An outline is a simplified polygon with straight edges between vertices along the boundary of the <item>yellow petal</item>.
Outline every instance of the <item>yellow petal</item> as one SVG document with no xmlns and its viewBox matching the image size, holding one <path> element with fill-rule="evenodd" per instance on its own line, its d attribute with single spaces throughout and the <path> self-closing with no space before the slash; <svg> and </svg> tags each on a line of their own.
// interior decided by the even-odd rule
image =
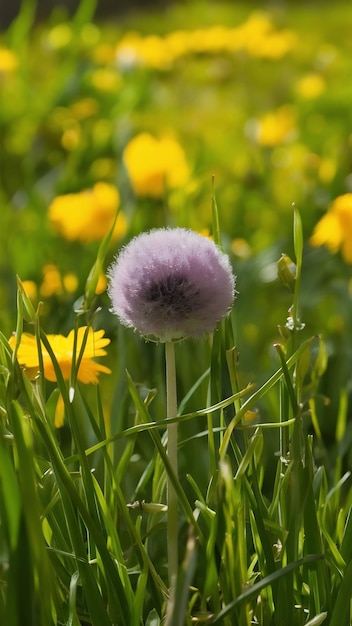
<svg viewBox="0 0 352 626">
<path fill-rule="evenodd" d="M 54 422 L 55 428 L 59 428 L 63 427 L 64 423 L 65 408 L 62 396 L 63 395 L 59 394 L 55 412 Z"/>
<path fill-rule="evenodd" d="M 343 234 L 340 221 L 337 216 L 333 211 L 329 211 L 320 220 L 315 227 L 313 234 L 310 239 L 311 245 L 317 247 L 325 245 L 333 252 L 336 252 L 339 248 L 343 240 Z"/>
</svg>

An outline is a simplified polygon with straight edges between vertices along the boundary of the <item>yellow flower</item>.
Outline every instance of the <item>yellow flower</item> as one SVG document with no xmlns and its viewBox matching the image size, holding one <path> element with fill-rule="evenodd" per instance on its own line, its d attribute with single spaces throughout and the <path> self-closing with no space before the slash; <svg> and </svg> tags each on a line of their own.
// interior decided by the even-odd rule
<svg viewBox="0 0 352 626">
<path fill-rule="evenodd" d="M 126 34 L 124 38 L 119 43 L 116 49 L 116 59 L 118 64 L 122 69 L 139 66 L 155 69 L 163 69 L 169 67 L 172 60 L 172 55 L 165 40 L 161 37 L 157 35 L 149 35 L 144 37 L 135 32 L 131 32 Z"/>
<path fill-rule="evenodd" d="M 240 259 L 246 259 L 250 257 L 252 253 L 251 247 L 250 246 L 248 242 L 243 238 L 236 238 L 232 240 L 231 245 L 231 250 L 236 257 Z"/>
<path fill-rule="evenodd" d="M 73 38 L 74 34 L 72 29 L 69 23 L 60 23 L 53 27 L 47 34 L 46 39 L 46 43 L 48 47 L 54 50 L 60 50 L 67 47 L 71 42 Z"/>
<path fill-rule="evenodd" d="M 34 281 L 30 280 L 26 280 L 22 281 L 22 286 L 26 294 L 30 299 L 32 302 L 36 301 L 38 294 L 38 289 L 37 285 Z"/>
<path fill-rule="evenodd" d="M 106 43 L 102 43 L 95 47 L 92 52 L 92 58 L 95 63 L 102 64 L 113 63 L 115 55 L 115 50 L 113 45 Z"/>
<path fill-rule="evenodd" d="M 11 50 L 4 48 L 0 48 L 0 74 L 9 74 L 16 70 L 18 65 L 18 61 L 17 57 Z"/>
<path fill-rule="evenodd" d="M 79 145 L 81 141 L 82 135 L 81 128 L 79 124 L 75 121 L 73 121 L 68 128 L 65 129 L 63 133 L 60 141 L 63 148 L 69 151 L 74 151 Z"/>
<path fill-rule="evenodd" d="M 55 229 L 63 236 L 70 241 L 76 240 L 87 242 L 99 239 L 105 236 L 111 226 L 120 202 L 120 197 L 117 188 L 104 182 L 99 182 L 90 190 L 59 196 L 54 199 L 49 208 L 48 216 Z M 120 238 L 126 231 L 127 226 L 125 216 L 120 212 L 118 216 L 113 236 L 114 240 Z"/>
<path fill-rule="evenodd" d="M 46 264 L 43 268 L 43 280 L 40 287 L 40 295 L 46 298 L 48 298 L 54 295 L 58 295 L 62 294 L 63 290 L 63 286 L 62 279 L 61 275 L 57 267 L 53 264 Z"/>
<path fill-rule="evenodd" d="M 76 120 L 83 120 L 88 118 L 97 114 L 99 109 L 99 104 L 94 98 L 88 97 L 77 101 L 70 106 L 70 110 Z"/>
<path fill-rule="evenodd" d="M 110 343 L 110 339 L 104 337 L 104 330 L 94 331 L 89 327 L 87 340 L 77 374 L 77 380 L 85 384 L 93 383 L 97 385 L 99 373 L 111 373 L 111 370 L 105 366 L 93 360 L 94 357 L 98 357 L 106 355 L 105 347 Z M 47 334 L 47 339 L 54 353 L 62 373 L 64 379 L 68 381 L 71 373 L 72 365 L 75 332 L 73 329 L 66 338 L 64 335 Z M 35 336 L 28 333 L 23 333 L 17 355 L 18 362 L 26 371 L 32 380 L 39 374 L 39 360 L 36 340 Z M 43 343 L 41 341 L 41 349 L 43 358 L 44 376 L 47 380 L 54 382 L 57 380 L 52 360 Z M 78 359 L 83 342 L 84 337 L 87 327 L 80 327 L 77 332 L 77 345 L 76 356 Z M 10 347 L 14 348 L 16 341 L 16 336 L 13 334 L 9 340 Z"/>
<path fill-rule="evenodd" d="M 75 274 L 71 273 L 68 273 L 64 275 L 62 279 L 63 285 L 67 293 L 75 293 L 77 289 L 78 285 L 78 278 Z"/>
<path fill-rule="evenodd" d="M 302 77 L 296 86 L 296 90 L 299 96 L 305 99 L 313 99 L 321 95 L 321 94 L 325 89 L 326 85 L 324 79 L 320 74 L 314 73 L 309 73 Z"/>
<path fill-rule="evenodd" d="M 98 69 L 93 72 L 91 76 L 91 82 L 94 87 L 99 91 L 109 93 L 114 92 L 120 88 L 121 84 L 121 76 L 114 69 L 110 68 L 105 68 L 101 69 Z"/>
<path fill-rule="evenodd" d="M 329 210 L 316 225 L 312 236 L 310 242 L 312 246 L 319 246 L 326 245 L 331 252 L 335 253 L 340 250 L 346 263 L 352 264 L 352 193 L 348 193 L 339 196 L 334 200 Z"/>
<path fill-rule="evenodd" d="M 190 33 L 186 31 L 182 30 L 177 30 L 179 31 L 174 31 L 166 35 L 165 40 L 165 44 L 169 54 L 170 58 L 176 60 L 184 56 L 189 53 L 190 47 Z"/>
<path fill-rule="evenodd" d="M 276 110 L 265 114 L 259 121 L 257 132 L 257 140 L 260 145 L 271 147 L 278 145 L 284 142 L 292 135 L 295 130 L 295 119 L 294 112 L 290 106 L 282 106 Z"/>
<path fill-rule="evenodd" d="M 95 331 L 89 328 L 86 342 L 77 374 L 77 380 L 85 384 L 98 384 L 99 373 L 112 373 L 109 368 L 93 360 L 93 358 L 107 355 L 105 347 L 110 343 L 110 339 L 104 337 L 104 330 Z M 68 381 L 71 373 L 73 356 L 75 331 L 71 330 L 68 336 L 48 334 L 47 338 L 56 358 L 64 379 Z M 18 362 L 24 369 L 28 377 L 32 380 L 39 375 L 39 359 L 36 338 L 30 334 L 23 332 L 17 354 Z M 57 381 L 55 370 L 50 356 L 41 341 L 41 349 L 43 361 L 44 377 L 48 380 L 53 382 Z M 64 405 L 61 393 L 58 398 L 55 414 L 55 425 L 58 429 L 64 425 Z M 77 339 L 76 358 L 79 357 L 87 327 L 80 327 L 77 332 Z M 17 341 L 14 333 L 8 341 L 13 350 Z"/>
<path fill-rule="evenodd" d="M 234 51 L 244 49 L 250 55 L 257 58 L 277 59 L 282 57 L 293 48 L 296 42 L 296 36 L 292 31 L 288 30 L 276 31 L 270 18 L 267 14 L 260 11 L 253 11 L 243 24 L 232 30 L 232 35 L 229 41 L 229 49 Z"/>
<path fill-rule="evenodd" d="M 156 35 L 143 36 L 135 32 L 129 32 L 121 39 L 116 48 L 116 59 L 118 66 L 125 70 L 135 67 L 145 67 L 160 70 L 169 69 L 176 60 L 187 55 L 198 54 L 222 54 L 227 52 L 232 53 L 241 50 L 246 50 L 251 56 L 273 59 L 280 58 L 293 48 L 297 39 L 294 33 L 288 30 L 276 31 L 273 24 L 267 14 L 258 11 L 251 13 L 246 22 L 235 28 L 223 26 L 214 26 L 192 30 L 180 30 L 169 33 L 163 37 Z"/>
<path fill-rule="evenodd" d="M 147 196 L 158 198 L 162 196 L 166 189 L 175 188 L 182 186 L 187 182 L 190 173 L 183 150 L 179 143 L 171 137 L 164 137 L 158 140 L 148 133 L 141 133 L 130 141 L 126 147 L 124 153 L 124 159 L 135 194 L 139 196 Z"/>
<path fill-rule="evenodd" d="M 197 53 L 218 54 L 226 50 L 228 46 L 231 31 L 227 27 L 221 26 L 214 26 L 208 28 L 193 30 L 195 31 L 189 33 L 189 50 L 192 52 Z"/>
</svg>

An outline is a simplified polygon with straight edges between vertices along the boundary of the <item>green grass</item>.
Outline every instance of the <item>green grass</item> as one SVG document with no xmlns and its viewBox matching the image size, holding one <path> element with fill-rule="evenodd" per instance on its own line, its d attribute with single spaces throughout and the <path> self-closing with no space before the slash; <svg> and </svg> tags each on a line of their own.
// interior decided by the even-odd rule
<svg viewBox="0 0 352 626">
<path fill-rule="evenodd" d="M 308 240 L 316 223 L 334 198 L 350 191 L 350 143 L 351 62 L 347 3 L 294 3 L 274 8 L 270 14 L 278 33 L 287 28 L 296 34 L 297 45 L 280 59 L 266 59 L 242 53 L 188 54 L 166 70 L 134 68 L 122 73 L 112 61 L 98 60 L 96 52 L 100 45 L 115 46 L 127 30 L 164 35 L 178 29 L 192 30 L 221 23 L 237 28 L 259 5 L 249 4 L 173 3 L 164 13 L 137 13 L 109 23 L 92 22 L 93 4 L 85 0 L 72 20 L 57 11 L 43 24 L 32 24 L 32 3 L 24 1 L 17 21 L 1 37 L 1 46 L 12 50 L 19 61 L 16 71 L 0 75 L 4 101 L 0 117 L 3 160 L 0 223 L 1 264 L 0 271 L 0 622 L 10 626 L 138 626 L 216 624 L 227 626 L 349 626 L 352 612 L 351 362 L 351 269 L 340 255 L 311 247 Z M 208 229 L 231 257 L 239 291 L 230 318 L 221 323 L 212 337 L 181 342 L 175 346 L 178 410 L 178 473 L 168 458 L 164 346 L 146 342 L 131 330 L 122 328 L 110 312 L 107 294 L 95 295 L 97 280 L 121 245 L 142 230 L 162 225 Z M 47 207 L 56 195 L 84 190 L 100 179 L 118 186 L 129 228 L 121 241 L 69 242 L 53 231 L 47 217 Z M 144 129 L 156 135 L 172 130 L 183 147 L 192 172 L 189 185 L 158 200 L 134 197 L 123 160 L 123 149 L 131 137 Z M 103 361 L 113 370 L 97 386 L 80 384 L 74 373 L 82 354 L 75 354 L 71 384 L 66 383 L 46 335 L 65 334 L 83 324 L 104 329 L 111 342 Z M 30 381 L 7 343 L 13 330 L 32 332 L 50 353 L 58 381 L 45 381 L 43 361 L 37 379 Z M 256 143 L 250 133 L 254 120 L 286 104 L 294 111 L 296 134 L 270 148 Z M 172 484 L 178 499 L 178 572 L 174 605 L 169 604 L 166 500 L 167 483 Z M 62 276 L 71 272 L 77 275 L 77 289 L 30 301 L 16 276 L 40 285 L 46 263 L 54 263 Z M 298 81 L 313 71 L 325 80 L 325 90 L 313 100 L 298 96 Z M 121 81 L 115 90 L 97 88 L 93 73 L 108 69 Z M 60 393 L 66 410 L 63 429 L 54 427 L 55 406 Z M 87 98 L 95 103 L 88 117 L 75 117 L 75 105 Z M 67 128 L 79 139 L 71 146 L 62 140 Z M 248 253 L 241 255 L 233 242 L 241 237 Z M 53 45 L 57 35 L 68 37 L 67 44 Z M 295 275 L 287 275 L 289 259 L 296 264 Z"/>
</svg>

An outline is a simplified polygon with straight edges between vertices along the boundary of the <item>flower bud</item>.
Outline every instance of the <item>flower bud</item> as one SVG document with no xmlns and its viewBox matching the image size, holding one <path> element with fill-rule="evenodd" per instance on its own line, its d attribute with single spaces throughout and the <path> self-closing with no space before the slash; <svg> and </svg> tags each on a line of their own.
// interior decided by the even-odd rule
<svg viewBox="0 0 352 626">
<path fill-rule="evenodd" d="M 282 254 L 277 264 L 278 268 L 278 275 L 283 284 L 288 287 L 292 292 L 296 278 L 296 265 L 287 254 Z"/>
</svg>

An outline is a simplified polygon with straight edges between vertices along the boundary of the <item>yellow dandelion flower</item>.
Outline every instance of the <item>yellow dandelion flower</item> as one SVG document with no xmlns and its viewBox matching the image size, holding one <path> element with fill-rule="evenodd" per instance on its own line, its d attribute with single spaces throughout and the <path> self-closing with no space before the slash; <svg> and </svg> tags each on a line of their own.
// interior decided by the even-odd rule
<svg viewBox="0 0 352 626">
<path fill-rule="evenodd" d="M 111 369 L 92 359 L 96 357 L 106 356 L 105 348 L 111 341 L 104 336 L 104 330 L 94 331 L 89 327 L 87 339 L 77 374 L 77 380 L 85 384 L 97 384 L 100 373 L 111 374 Z M 68 381 L 71 375 L 75 331 L 71 331 L 67 337 L 60 335 L 47 335 L 48 341 L 55 355 L 64 379 Z M 26 374 L 30 380 L 34 380 L 39 374 L 39 361 L 36 337 L 23 332 L 17 354 L 18 363 L 23 367 Z M 43 361 L 44 377 L 51 382 L 57 381 L 55 370 L 49 354 L 41 341 L 41 349 Z M 63 427 L 65 409 L 62 394 L 59 395 L 55 411 L 54 422 L 55 428 Z M 87 327 L 80 327 L 77 332 L 77 341 L 76 358 L 80 355 Z M 17 341 L 14 333 L 8 341 L 13 350 Z"/>
<path fill-rule="evenodd" d="M 139 53 L 139 48 L 141 45 L 142 37 L 138 33 L 134 32 L 128 32 L 121 40 L 118 44 L 115 51 L 115 56 L 117 65 L 123 69 L 128 69 L 132 67 L 141 65 L 142 61 L 141 57 Z"/>
<path fill-rule="evenodd" d="M 99 109 L 99 104 L 94 98 L 88 97 L 77 101 L 70 106 L 70 110 L 72 114 L 75 119 L 80 120 L 86 119 L 92 116 L 96 115 Z"/>
<path fill-rule="evenodd" d="M 213 27 L 202 29 L 197 29 L 189 33 L 189 50 L 194 53 L 218 54 L 225 51 L 228 47 L 229 39 L 229 29 L 223 26 L 213 26 Z"/>
<path fill-rule="evenodd" d="M 90 172 L 94 179 L 109 178 L 113 178 L 116 172 L 116 163 L 114 159 L 108 158 L 100 158 L 95 160 L 94 160 L 90 168 Z"/>
<path fill-rule="evenodd" d="M 16 70 L 18 66 L 18 59 L 16 55 L 10 50 L 6 48 L 0 48 L 0 74 L 10 74 Z"/>
<path fill-rule="evenodd" d="M 101 69 L 98 69 L 93 72 L 91 76 L 91 82 L 94 87 L 99 91 L 109 93 L 114 92 L 120 88 L 122 80 L 120 75 L 114 69 L 110 68 L 105 68 Z"/>
<path fill-rule="evenodd" d="M 97 182 L 92 189 L 76 193 L 62 195 L 55 198 L 49 207 L 48 214 L 49 219 L 56 231 L 70 241 L 78 240 L 83 242 L 87 242 L 103 238 L 111 226 L 120 202 L 120 197 L 117 188 L 107 183 Z M 120 238 L 126 231 L 127 225 L 125 216 L 120 212 L 118 216 L 113 236 L 114 240 Z"/>
<path fill-rule="evenodd" d="M 144 67 L 154 69 L 163 69 L 170 66 L 170 64 L 173 59 L 172 51 L 165 39 L 157 35 L 149 35 L 144 37 L 134 32 L 128 32 L 125 36 L 119 43 L 116 49 L 116 58 L 118 66 L 124 69 L 128 69 L 132 67 Z"/>
<path fill-rule="evenodd" d="M 80 363 L 77 375 L 77 380 L 85 384 L 98 384 L 99 373 L 111 373 L 111 369 L 92 359 L 103 356 L 107 354 L 104 348 L 110 343 L 110 339 L 104 337 L 104 330 L 93 331 L 90 327 L 88 331 L 87 341 L 85 345 L 82 359 Z M 72 330 L 67 337 L 62 335 L 49 334 L 47 337 L 49 343 L 54 353 L 64 379 L 68 382 L 71 372 L 73 355 L 75 331 Z M 39 361 L 36 337 L 28 333 L 22 333 L 21 340 L 17 354 L 17 358 L 19 363 L 25 370 L 32 380 L 39 374 Z M 52 360 L 43 343 L 41 341 L 41 348 L 43 360 L 44 376 L 47 380 L 54 382 L 57 380 Z M 80 327 L 77 332 L 77 345 L 76 356 L 79 357 L 87 327 Z M 14 348 L 16 341 L 16 336 L 13 334 L 9 341 L 10 346 Z"/>
<path fill-rule="evenodd" d="M 278 59 L 283 57 L 293 48 L 296 42 L 296 36 L 290 31 L 283 31 L 281 32 L 270 33 L 269 36 L 264 36 L 252 46 L 246 46 L 250 54 L 255 57 L 271 59 Z"/>
<path fill-rule="evenodd" d="M 45 264 L 42 271 L 43 277 L 39 290 L 40 296 L 44 298 L 49 298 L 53 296 L 59 296 L 63 294 L 63 292 L 70 293 L 74 293 L 77 289 L 79 280 L 76 275 L 72 273 L 67 273 L 63 277 L 55 264 Z"/>
<path fill-rule="evenodd" d="M 75 293 L 77 289 L 79 283 L 78 278 L 75 274 L 71 273 L 68 273 L 63 276 L 62 280 L 64 288 L 67 293 Z"/>
<path fill-rule="evenodd" d="M 144 38 L 139 48 L 138 52 L 144 66 L 156 69 L 163 69 L 169 66 L 172 60 L 167 47 L 163 38 L 156 35 L 149 35 Z"/>
<path fill-rule="evenodd" d="M 58 295 L 62 294 L 63 290 L 63 285 L 62 278 L 60 272 L 57 267 L 53 264 L 46 264 L 43 268 L 43 279 L 40 288 L 40 295 L 45 298 L 50 298 L 51 296 Z"/>
<path fill-rule="evenodd" d="M 325 91 L 326 85 L 324 78 L 320 74 L 314 73 L 309 73 L 302 77 L 298 82 L 296 88 L 297 93 L 301 98 L 308 99 L 313 99 L 319 96 Z"/>
<path fill-rule="evenodd" d="M 234 50 L 245 49 L 249 55 L 258 58 L 278 59 L 282 57 L 294 47 L 297 41 L 296 34 L 289 30 L 276 31 L 270 17 L 266 14 L 260 11 L 254 11 L 244 23 L 235 29 L 233 29 L 232 37 L 228 48 Z"/>
<path fill-rule="evenodd" d="M 47 45 L 52 49 L 59 50 L 67 47 L 71 42 L 73 38 L 74 34 L 72 29 L 69 23 L 61 23 L 56 25 L 47 33 L 46 40 Z"/>
<path fill-rule="evenodd" d="M 331 252 L 335 253 L 341 250 L 342 256 L 346 263 L 352 264 L 352 193 L 348 193 L 339 196 L 334 200 L 330 208 L 317 224 L 311 237 L 310 242 L 312 246 L 318 246 L 326 245 Z"/>
<path fill-rule="evenodd" d="M 236 238 L 232 240 L 231 245 L 231 250 L 236 257 L 240 259 L 247 259 L 251 256 L 252 252 L 251 248 L 248 242 L 243 238 Z"/>
<path fill-rule="evenodd" d="M 60 141 L 62 146 L 65 150 L 72 151 L 76 149 L 79 145 L 82 137 L 82 133 L 80 125 L 74 120 L 72 120 L 68 127 L 64 129 Z"/>
<path fill-rule="evenodd" d="M 165 44 L 167 48 L 170 58 L 175 60 L 184 56 L 189 53 L 190 49 L 190 41 L 189 32 L 182 30 L 170 32 L 165 38 Z"/>
<path fill-rule="evenodd" d="M 332 181 L 336 173 L 337 167 L 337 162 L 332 158 L 326 157 L 320 159 L 318 171 L 319 177 L 322 182 L 326 184 Z"/>
<path fill-rule="evenodd" d="M 26 294 L 30 299 L 32 301 L 36 301 L 38 294 L 38 288 L 37 283 L 31 280 L 25 280 L 23 281 L 22 282 L 22 286 Z"/>
<path fill-rule="evenodd" d="M 295 130 L 295 116 L 292 107 L 288 106 L 282 106 L 276 110 L 267 113 L 260 118 L 257 129 L 257 142 L 261 145 L 271 147 L 278 145 L 288 140 L 293 134 Z"/>
<path fill-rule="evenodd" d="M 186 183 L 190 174 L 183 149 L 177 141 L 171 137 L 164 137 L 159 140 L 147 133 L 141 133 L 135 137 L 129 142 L 124 151 L 124 161 L 127 168 L 132 186 L 134 191 L 137 196 L 147 196 L 157 198 L 161 197 L 166 189 L 180 187 Z"/>
<path fill-rule="evenodd" d="M 95 47 L 92 52 L 92 57 L 93 61 L 97 63 L 102 64 L 113 63 L 115 55 L 115 50 L 113 45 L 106 43 L 102 43 Z"/>
</svg>

